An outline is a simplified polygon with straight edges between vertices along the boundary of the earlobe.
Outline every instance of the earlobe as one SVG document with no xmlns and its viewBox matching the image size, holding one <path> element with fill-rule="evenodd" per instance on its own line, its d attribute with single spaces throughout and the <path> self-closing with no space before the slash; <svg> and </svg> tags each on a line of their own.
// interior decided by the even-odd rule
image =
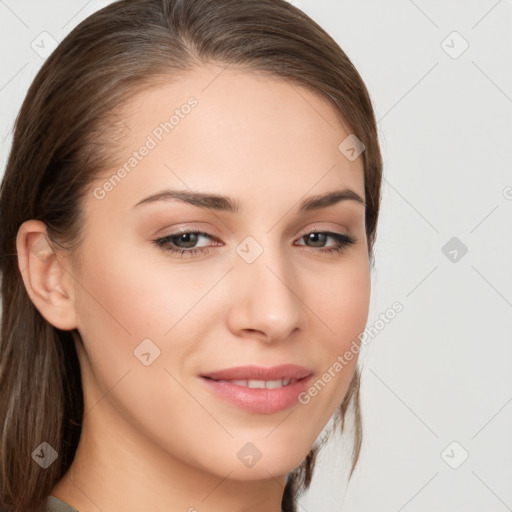
<svg viewBox="0 0 512 512">
<path fill-rule="evenodd" d="M 45 224 L 37 220 L 30 220 L 23 223 L 19 228 L 16 241 L 18 260 L 18 264 L 26 290 L 31 300 L 42 315 L 51 325 L 63 330 L 70 330 L 76 328 L 76 317 L 73 291 L 68 283 L 67 272 L 49 240 Z"/>
</svg>

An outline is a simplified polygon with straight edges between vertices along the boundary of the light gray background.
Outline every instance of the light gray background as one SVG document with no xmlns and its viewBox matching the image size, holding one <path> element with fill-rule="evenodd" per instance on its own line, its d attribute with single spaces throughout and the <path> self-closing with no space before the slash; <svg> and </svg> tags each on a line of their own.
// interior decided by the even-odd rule
<svg viewBox="0 0 512 512">
<path fill-rule="evenodd" d="M 300 500 L 300 511 L 414 512 L 471 511 L 501 512 L 512 509 L 512 359 L 511 355 L 512 309 L 512 4 L 510 0 L 461 1 L 293 0 L 335 38 L 359 70 L 371 94 L 377 117 L 384 163 L 383 201 L 376 247 L 376 270 L 372 277 L 372 300 L 368 326 L 396 300 L 405 308 L 373 338 L 363 352 L 362 408 L 364 425 L 364 441 L 360 462 L 348 487 L 346 479 L 350 453 L 349 437 L 331 443 L 320 458 L 311 491 Z M 0 32 L 1 168 L 3 173 L 11 141 L 12 124 L 31 81 L 44 60 L 31 46 L 46 31 L 59 42 L 79 21 L 111 1 L 90 0 L 30 1 L 0 0 Z M 469 250 L 445 255 L 441 249 L 454 236 Z M 465 40 L 470 46 L 460 55 Z"/>
</svg>

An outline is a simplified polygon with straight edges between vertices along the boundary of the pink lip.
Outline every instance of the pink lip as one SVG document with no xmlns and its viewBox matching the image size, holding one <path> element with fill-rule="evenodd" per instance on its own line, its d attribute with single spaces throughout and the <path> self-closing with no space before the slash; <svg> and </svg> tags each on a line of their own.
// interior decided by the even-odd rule
<svg viewBox="0 0 512 512">
<path fill-rule="evenodd" d="M 247 366 L 227 369 L 200 376 L 210 390 L 227 402 L 254 413 L 263 414 L 272 414 L 289 408 L 298 402 L 298 396 L 308 388 L 313 372 L 307 368 L 295 365 L 282 365 L 270 368 Z M 294 379 L 298 381 L 279 388 L 270 389 L 262 388 L 254 389 L 229 382 L 231 380 L 277 380 L 279 379 Z"/>
<path fill-rule="evenodd" d="M 243 366 L 225 369 L 205 374 L 201 374 L 201 377 L 206 377 L 217 380 L 241 380 L 245 379 L 258 380 L 273 380 L 289 378 L 298 380 L 311 375 L 313 371 L 302 366 L 287 364 L 267 368 L 255 366 Z"/>
</svg>

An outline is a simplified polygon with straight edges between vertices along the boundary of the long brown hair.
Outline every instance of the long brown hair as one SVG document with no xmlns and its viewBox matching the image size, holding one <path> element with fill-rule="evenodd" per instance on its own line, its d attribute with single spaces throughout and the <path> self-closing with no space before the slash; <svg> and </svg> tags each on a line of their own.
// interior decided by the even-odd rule
<svg viewBox="0 0 512 512">
<path fill-rule="evenodd" d="M 284 0 L 128 0 L 115 2 L 85 19 L 62 41 L 41 68 L 30 87 L 15 123 L 13 142 L 0 192 L 0 262 L 3 308 L 0 343 L 0 505 L 7 511 L 43 510 L 45 499 L 72 463 L 81 433 L 83 402 L 80 368 L 74 344 L 81 341 L 77 330 L 62 331 L 48 324 L 29 299 L 17 265 L 16 236 L 21 223 L 34 218 L 46 223 L 49 238 L 70 249 L 79 246 L 83 224 L 81 201 L 93 180 L 112 165 L 120 110 L 134 95 L 182 73 L 209 62 L 235 66 L 285 79 L 291 84 L 306 87 L 329 101 L 339 114 L 340 121 L 365 145 L 363 157 L 366 204 L 365 219 L 371 267 L 380 201 L 382 165 L 375 119 L 369 94 L 357 70 L 335 41 L 307 15 Z M 319 445 L 314 447 L 298 468 L 288 474 L 281 507 L 286 512 L 296 511 L 296 498 L 310 485 Z M 356 371 L 335 418 L 343 433 L 347 409 L 352 405 L 355 419 L 353 456 L 350 477 L 358 460 L 362 436 L 359 396 L 360 371 Z M 56 450 L 59 458 L 45 470 L 32 460 L 32 452 L 44 441 Z"/>
</svg>

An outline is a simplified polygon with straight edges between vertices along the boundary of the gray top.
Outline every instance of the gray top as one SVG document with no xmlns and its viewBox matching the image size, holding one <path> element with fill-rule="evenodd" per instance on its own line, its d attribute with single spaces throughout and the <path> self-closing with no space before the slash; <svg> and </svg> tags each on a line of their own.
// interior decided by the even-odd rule
<svg viewBox="0 0 512 512">
<path fill-rule="evenodd" d="M 45 512 L 79 512 L 79 511 L 63 501 L 58 498 L 54 496 L 48 496 L 46 504 Z"/>
<path fill-rule="evenodd" d="M 54 496 L 48 496 L 47 500 L 45 512 L 80 512 L 63 501 L 59 499 Z"/>
</svg>

